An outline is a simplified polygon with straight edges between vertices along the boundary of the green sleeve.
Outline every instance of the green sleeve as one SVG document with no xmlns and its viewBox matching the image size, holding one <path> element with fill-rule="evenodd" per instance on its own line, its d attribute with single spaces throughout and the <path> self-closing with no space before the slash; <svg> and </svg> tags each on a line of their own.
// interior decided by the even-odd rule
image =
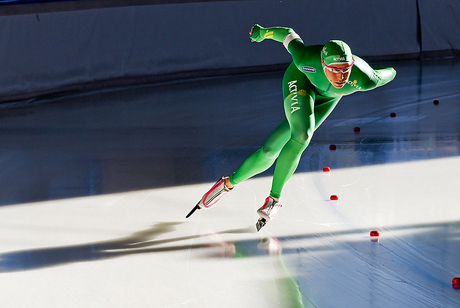
<svg viewBox="0 0 460 308">
<path fill-rule="evenodd" d="M 352 81 L 356 80 L 359 87 L 359 90 L 364 91 L 371 90 L 384 85 L 388 83 L 394 79 L 396 75 L 396 71 L 391 67 L 379 69 L 373 68 L 366 62 L 359 57 L 353 54 L 355 60 L 355 64 L 350 77 Z"/>
<path fill-rule="evenodd" d="M 394 79 L 396 75 L 396 71 L 392 68 L 386 68 L 384 69 L 376 69 L 375 72 L 378 77 L 376 87 L 382 86 L 386 84 Z"/>
</svg>

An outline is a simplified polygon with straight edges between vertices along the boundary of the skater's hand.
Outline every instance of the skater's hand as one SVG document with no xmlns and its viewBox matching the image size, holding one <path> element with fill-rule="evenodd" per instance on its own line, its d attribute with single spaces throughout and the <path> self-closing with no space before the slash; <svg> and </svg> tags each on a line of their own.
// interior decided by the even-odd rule
<svg viewBox="0 0 460 308">
<path fill-rule="evenodd" d="M 250 29 L 249 35 L 251 39 L 252 42 L 260 42 L 264 40 L 264 38 L 260 36 L 261 29 L 263 29 L 260 25 L 256 24 Z"/>
<path fill-rule="evenodd" d="M 250 29 L 249 34 L 250 37 L 252 42 L 253 42 L 256 40 L 252 38 L 252 34 L 254 30 L 254 26 Z"/>
</svg>

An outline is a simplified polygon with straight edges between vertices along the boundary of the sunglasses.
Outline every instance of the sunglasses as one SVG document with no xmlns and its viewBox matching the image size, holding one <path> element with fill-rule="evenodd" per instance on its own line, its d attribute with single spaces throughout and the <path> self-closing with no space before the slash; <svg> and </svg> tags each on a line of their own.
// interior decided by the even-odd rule
<svg viewBox="0 0 460 308">
<path fill-rule="evenodd" d="M 322 58 L 322 63 L 325 67 L 327 69 L 331 72 L 334 73 L 341 73 L 345 74 L 351 71 L 351 69 L 355 62 L 354 58 L 353 57 L 353 62 L 349 65 L 345 67 L 341 68 L 339 68 L 331 67 L 325 64 L 323 59 Z"/>
</svg>

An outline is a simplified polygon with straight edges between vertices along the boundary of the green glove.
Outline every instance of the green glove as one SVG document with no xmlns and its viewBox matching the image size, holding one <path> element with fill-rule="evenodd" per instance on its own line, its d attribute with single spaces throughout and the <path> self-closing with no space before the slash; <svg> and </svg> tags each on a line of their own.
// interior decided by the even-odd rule
<svg viewBox="0 0 460 308">
<path fill-rule="evenodd" d="M 250 36 L 251 40 L 258 42 L 264 41 L 263 40 L 267 37 L 264 36 L 266 31 L 265 31 L 266 29 L 257 24 L 256 23 L 253 27 L 252 32 Z"/>
<path fill-rule="evenodd" d="M 288 35 L 292 33 L 296 33 L 290 28 L 280 27 L 275 27 L 265 28 L 257 24 L 255 24 L 252 30 L 250 37 L 253 41 L 260 42 L 266 39 L 271 39 L 279 42 L 283 42 L 284 38 Z"/>
</svg>

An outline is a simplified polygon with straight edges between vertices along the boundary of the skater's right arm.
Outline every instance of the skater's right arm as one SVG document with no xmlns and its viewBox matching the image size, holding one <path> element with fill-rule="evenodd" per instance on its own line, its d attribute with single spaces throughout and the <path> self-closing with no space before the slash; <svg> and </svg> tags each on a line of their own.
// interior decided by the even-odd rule
<svg viewBox="0 0 460 308">
<path fill-rule="evenodd" d="M 285 47 L 291 54 L 294 60 L 301 58 L 305 52 L 305 45 L 300 37 L 293 29 L 284 27 L 275 27 L 265 28 L 257 24 L 252 27 L 250 32 L 249 32 L 251 40 L 256 42 L 260 42 L 266 39 L 271 39 L 282 43 Z"/>
</svg>

